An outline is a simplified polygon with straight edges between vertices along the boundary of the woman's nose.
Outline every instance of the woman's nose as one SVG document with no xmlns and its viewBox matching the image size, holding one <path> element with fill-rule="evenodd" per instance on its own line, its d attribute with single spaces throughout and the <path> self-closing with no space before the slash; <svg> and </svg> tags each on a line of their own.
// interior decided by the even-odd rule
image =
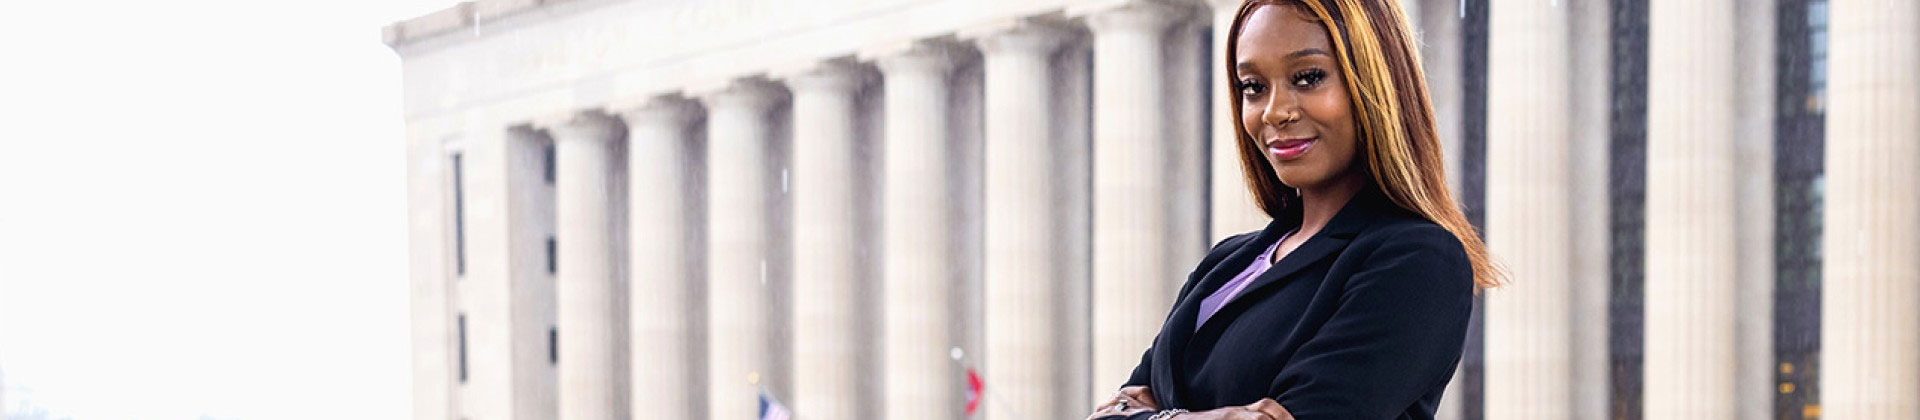
<svg viewBox="0 0 1920 420">
<path fill-rule="evenodd" d="M 1266 106 L 1264 106 L 1261 118 L 1262 122 L 1273 127 L 1279 127 L 1293 121 L 1298 111 L 1290 95 L 1282 94 L 1268 95 Z"/>
</svg>

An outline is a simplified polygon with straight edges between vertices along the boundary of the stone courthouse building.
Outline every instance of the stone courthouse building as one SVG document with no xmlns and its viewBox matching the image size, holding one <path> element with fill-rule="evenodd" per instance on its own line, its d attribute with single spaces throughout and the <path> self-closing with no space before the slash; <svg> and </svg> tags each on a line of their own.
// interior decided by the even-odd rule
<svg viewBox="0 0 1920 420">
<path fill-rule="evenodd" d="M 791 407 L 800 419 L 962 419 L 970 368 L 984 378 L 981 419 L 1078 419 L 1124 380 L 1157 329 L 1185 273 L 1216 239 L 1265 225 L 1245 193 L 1233 153 L 1220 36 L 1237 0 L 477 0 L 385 27 L 385 39 L 402 60 L 410 205 L 414 418 L 421 419 L 749 419 L 763 392 Z M 1513 281 L 1481 295 L 1463 363 L 1439 412 L 1448 419 L 1920 419 L 1920 77 L 1920 1 L 1857 0 L 1398 0 L 1415 25 L 1458 195 Z"/>
</svg>

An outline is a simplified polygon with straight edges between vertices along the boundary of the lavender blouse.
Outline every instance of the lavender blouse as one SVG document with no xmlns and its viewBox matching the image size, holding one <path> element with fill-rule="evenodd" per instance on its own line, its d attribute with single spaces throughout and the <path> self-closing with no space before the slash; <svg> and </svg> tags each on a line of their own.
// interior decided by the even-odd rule
<svg viewBox="0 0 1920 420">
<path fill-rule="evenodd" d="M 1258 277 L 1272 267 L 1273 255 L 1277 250 L 1278 245 L 1298 231 L 1287 232 L 1260 254 L 1260 258 L 1255 258 L 1252 264 L 1203 300 L 1201 304 L 1200 311 L 1194 327 L 1196 331 L 1209 319 L 1227 303 L 1241 292 Z"/>
</svg>

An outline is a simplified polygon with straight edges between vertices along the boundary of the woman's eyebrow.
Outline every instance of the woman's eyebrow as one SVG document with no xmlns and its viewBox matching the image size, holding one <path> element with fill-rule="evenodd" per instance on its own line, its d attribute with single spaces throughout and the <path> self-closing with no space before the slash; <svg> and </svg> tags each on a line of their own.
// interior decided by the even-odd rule
<svg viewBox="0 0 1920 420">
<path fill-rule="evenodd" d="M 1332 56 L 1331 52 L 1318 48 L 1306 48 L 1290 53 L 1285 56 L 1286 59 L 1292 59 L 1317 54 L 1319 55 Z"/>
<path fill-rule="evenodd" d="M 1283 58 L 1289 60 L 1311 55 L 1322 55 L 1332 57 L 1331 53 L 1323 49 L 1310 47 L 1310 48 L 1301 49 L 1285 55 Z M 1235 69 L 1239 71 L 1246 71 L 1258 66 L 1254 62 L 1248 61 L 1242 61 L 1235 64 Z"/>
</svg>

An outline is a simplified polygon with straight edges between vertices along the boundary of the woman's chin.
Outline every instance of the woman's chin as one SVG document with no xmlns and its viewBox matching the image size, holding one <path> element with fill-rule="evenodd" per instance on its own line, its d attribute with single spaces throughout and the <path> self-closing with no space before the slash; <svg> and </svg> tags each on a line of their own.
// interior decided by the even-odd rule
<svg viewBox="0 0 1920 420">
<path fill-rule="evenodd" d="M 1286 166 L 1277 166 L 1276 175 L 1283 185 L 1296 189 L 1307 189 L 1324 181 L 1326 177 L 1324 173 L 1307 168 L 1300 167 L 1298 163 Z"/>
</svg>

